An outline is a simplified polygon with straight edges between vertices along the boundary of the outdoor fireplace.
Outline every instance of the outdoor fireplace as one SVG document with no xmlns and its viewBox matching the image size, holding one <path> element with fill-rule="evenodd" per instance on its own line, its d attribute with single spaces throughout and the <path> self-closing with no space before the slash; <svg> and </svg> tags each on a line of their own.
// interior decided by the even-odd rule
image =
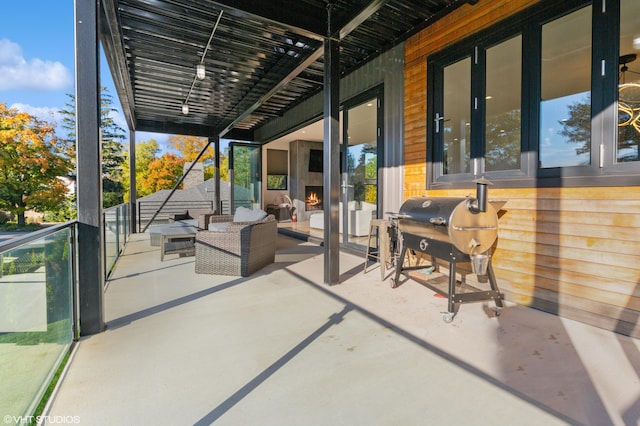
<svg viewBox="0 0 640 426">
<path fill-rule="evenodd" d="M 323 206 L 322 204 L 323 200 L 323 186 L 305 186 L 305 210 L 308 211 L 318 210 L 322 210 Z"/>
</svg>

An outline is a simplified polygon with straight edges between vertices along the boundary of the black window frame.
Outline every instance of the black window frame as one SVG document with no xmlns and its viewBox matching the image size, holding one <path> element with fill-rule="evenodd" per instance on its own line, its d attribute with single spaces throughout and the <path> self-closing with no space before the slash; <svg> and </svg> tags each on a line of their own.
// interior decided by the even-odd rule
<svg viewBox="0 0 640 426">
<path fill-rule="evenodd" d="M 500 187 L 620 186 L 638 185 L 640 173 L 640 161 L 616 163 L 617 123 L 618 58 L 620 30 L 619 15 L 619 0 L 573 0 L 560 2 L 545 0 L 524 11 L 460 41 L 427 58 L 427 133 L 429 142 L 427 152 L 427 188 L 467 187 L 474 178 L 484 176 Z M 591 135 L 591 160 L 589 165 L 547 168 L 538 168 L 539 126 L 540 112 L 542 27 L 547 23 L 588 6 L 592 6 Z M 522 36 L 521 150 L 520 170 L 484 171 L 485 125 L 486 50 L 518 35 Z M 442 134 L 436 134 L 435 114 L 443 109 L 443 72 L 445 67 L 469 56 L 472 58 L 470 111 L 471 115 L 471 164 L 470 173 L 444 175 L 444 147 Z M 478 98 L 480 108 L 473 109 L 473 98 Z M 480 166 L 474 167 L 476 161 Z"/>
</svg>

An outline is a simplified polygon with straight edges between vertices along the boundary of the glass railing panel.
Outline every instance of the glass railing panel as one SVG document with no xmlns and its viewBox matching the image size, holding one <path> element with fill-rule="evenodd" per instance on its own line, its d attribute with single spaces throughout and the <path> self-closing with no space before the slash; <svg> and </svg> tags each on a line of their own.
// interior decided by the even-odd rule
<svg viewBox="0 0 640 426">
<path fill-rule="evenodd" d="M 105 276 L 108 276 L 118 257 L 119 252 L 120 252 L 118 244 L 119 231 L 118 227 L 119 225 L 118 210 L 117 206 L 104 210 L 104 242 L 105 264 Z"/>
<path fill-rule="evenodd" d="M 120 224 L 119 228 L 120 232 L 119 245 L 120 253 L 123 250 L 125 245 L 128 240 L 128 235 L 130 234 L 129 229 L 130 225 L 129 218 L 129 204 L 123 204 L 119 206 L 119 220 Z"/>
<path fill-rule="evenodd" d="M 73 341 L 73 269 L 72 228 L 68 226 L 49 234 L 21 245 L 12 243 L 10 249 L 0 249 L 0 368 L 0 412 L 6 416 L 31 416 Z"/>
</svg>

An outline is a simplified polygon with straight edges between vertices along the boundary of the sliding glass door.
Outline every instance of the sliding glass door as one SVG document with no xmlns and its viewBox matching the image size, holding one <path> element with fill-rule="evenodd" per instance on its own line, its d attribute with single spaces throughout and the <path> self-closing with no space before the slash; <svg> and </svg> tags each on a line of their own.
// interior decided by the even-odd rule
<svg viewBox="0 0 640 426">
<path fill-rule="evenodd" d="M 366 238 L 369 234 L 371 220 L 377 217 L 380 193 L 378 183 L 379 158 L 382 158 L 381 147 L 381 91 L 377 90 L 344 105 L 343 113 L 343 131 L 342 192 L 341 209 L 343 228 L 343 242 L 359 245 L 367 245 Z"/>
<path fill-rule="evenodd" d="M 232 214 L 240 205 L 251 209 L 261 208 L 261 145 L 233 142 L 229 144 L 229 176 L 232 206 L 231 207 Z"/>
</svg>

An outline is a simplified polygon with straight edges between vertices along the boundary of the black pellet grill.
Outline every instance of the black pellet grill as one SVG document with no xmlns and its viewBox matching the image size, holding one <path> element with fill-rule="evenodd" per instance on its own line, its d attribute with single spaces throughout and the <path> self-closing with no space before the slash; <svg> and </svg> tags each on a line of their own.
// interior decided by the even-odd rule
<svg viewBox="0 0 640 426">
<path fill-rule="evenodd" d="M 398 226 L 402 239 L 402 247 L 396 267 L 395 276 L 391 278 L 391 286 L 395 288 L 399 282 L 400 276 L 404 271 L 424 269 L 425 265 L 403 266 L 407 250 L 423 253 L 432 257 L 433 267 L 437 267 L 435 257 L 449 261 L 448 311 L 443 313 L 443 320 L 448 323 L 452 321 L 457 311 L 457 304 L 487 300 L 493 300 L 496 306 L 495 311 L 496 316 L 500 315 L 502 307 L 502 295 L 498 288 L 491 263 L 490 251 L 497 238 L 498 218 L 495 208 L 487 200 L 487 185 L 491 183 L 483 178 L 475 181 L 477 188 L 476 198 L 469 197 L 463 198 L 440 197 L 436 198 L 422 197 L 410 198 L 402 205 L 398 215 Z M 481 275 L 488 275 L 490 290 L 467 291 L 456 294 L 456 274 L 457 264 L 462 262 L 471 262 L 472 272 Z"/>
</svg>

